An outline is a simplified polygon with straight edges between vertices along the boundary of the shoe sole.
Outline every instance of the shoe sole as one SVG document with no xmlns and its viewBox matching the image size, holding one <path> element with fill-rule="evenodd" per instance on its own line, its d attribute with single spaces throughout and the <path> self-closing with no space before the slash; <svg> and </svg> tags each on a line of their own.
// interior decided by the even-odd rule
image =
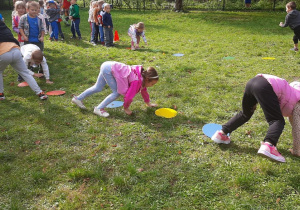
<svg viewBox="0 0 300 210">
<path fill-rule="evenodd" d="M 284 163 L 287 161 L 279 159 L 278 157 L 266 151 L 262 150 L 258 150 L 258 154 L 263 157 L 265 157 L 273 161 L 275 161 Z"/>
<path fill-rule="evenodd" d="M 71 102 L 76 105 L 80 108 L 83 109 L 87 109 L 83 104 L 83 106 L 79 104 L 72 100 Z"/>
<path fill-rule="evenodd" d="M 101 117 L 106 117 L 104 118 L 110 117 L 108 116 L 110 115 L 106 116 L 101 115 L 94 111 L 93 113 L 96 115 L 100 116 Z"/>
<path fill-rule="evenodd" d="M 215 136 L 212 136 L 211 138 L 215 143 L 222 144 L 228 144 L 232 141 L 229 140 L 229 141 L 218 140 L 220 139 L 215 138 Z"/>
</svg>

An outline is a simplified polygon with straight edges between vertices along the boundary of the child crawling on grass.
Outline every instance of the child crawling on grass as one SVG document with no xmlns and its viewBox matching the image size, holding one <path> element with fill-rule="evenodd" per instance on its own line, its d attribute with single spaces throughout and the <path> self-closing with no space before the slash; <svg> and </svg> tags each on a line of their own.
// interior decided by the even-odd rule
<svg viewBox="0 0 300 210">
<path fill-rule="evenodd" d="M 284 128 L 285 122 L 284 117 L 288 117 L 292 126 L 293 139 L 293 148 L 291 151 L 295 156 L 300 156 L 300 82 L 294 82 L 290 84 L 284 79 L 271 75 L 263 74 L 259 74 L 247 82 L 242 102 L 242 111 L 237 114 L 221 127 L 223 128 L 212 136 L 212 140 L 217 143 L 229 144 L 231 139 L 227 135 L 248 121 L 252 116 L 256 108 L 257 103 L 259 103 L 264 113 L 266 119 L 269 125 L 268 131 L 258 151 L 258 154 L 280 162 L 286 162 L 284 157 L 278 152 L 276 147 L 280 136 Z"/>
<path fill-rule="evenodd" d="M 100 69 L 100 73 L 97 80 L 96 84 L 86 90 L 78 96 L 76 96 L 72 99 L 72 103 L 76 104 L 78 106 L 82 109 L 87 109 L 82 102 L 85 98 L 95 93 L 102 91 L 105 85 L 107 84 L 113 92 L 105 98 L 98 106 L 94 108 L 94 114 L 104 117 L 108 117 L 109 113 L 105 111 L 105 107 L 116 99 L 121 95 L 125 96 L 124 97 L 124 110 L 126 114 L 131 115 L 132 111 L 128 108 L 136 94 L 140 92 L 147 106 L 151 107 L 155 107 L 158 105 L 150 103 L 150 99 L 147 90 L 148 87 L 151 87 L 157 83 L 159 79 L 157 72 L 153 67 L 150 67 L 146 70 L 140 65 L 131 66 L 121 63 L 113 61 L 106 61 L 101 65 Z"/>
<path fill-rule="evenodd" d="M 146 45 L 147 45 L 147 41 L 146 39 L 144 29 L 145 31 L 145 26 L 143 22 L 139 22 L 139 23 L 131 25 L 130 26 L 128 30 L 128 34 L 131 38 L 131 50 L 134 50 L 139 49 L 140 37 L 142 37 Z"/>
</svg>

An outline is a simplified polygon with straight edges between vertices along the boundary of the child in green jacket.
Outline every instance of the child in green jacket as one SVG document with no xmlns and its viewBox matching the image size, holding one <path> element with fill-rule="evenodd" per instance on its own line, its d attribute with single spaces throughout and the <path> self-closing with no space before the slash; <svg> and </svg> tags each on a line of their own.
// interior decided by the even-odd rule
<svg viewBox="0 0 300 210">
<path fill-rule="evenodd" d="M 79 27 L 80 22 L 79 7 L 76 3 L 77 3 L 77 0 L 72 0 L 70 1 L 71 5 L 69 9 L 69 19 L 70 19 L 72 24 L 71 25 L 71 31 L 73 35 L 71 38 L 76 38 L 76 37 L 75 30 L 78 36 L 78 39 L 81 39 L 81 35 Z"/>
</svg>

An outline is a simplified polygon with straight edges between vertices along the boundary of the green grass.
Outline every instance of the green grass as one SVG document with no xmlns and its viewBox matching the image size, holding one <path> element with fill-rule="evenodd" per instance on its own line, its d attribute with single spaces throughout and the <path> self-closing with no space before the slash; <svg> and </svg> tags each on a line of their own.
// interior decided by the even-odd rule
<svg viewBox="0 0 300 210">
<path fill-rule="evenodd" d="M 247 12 L 192 12 L 191 13 L 111 11 L 115 28 L 119 33 L 121 40 L 115 48 L 94 47 L 88 42 L 90 30 L 87 21 L 87 11 L 82 9 L 81 29 L 84 41 L 67 40 L 62 42 L 45 42 L 45 54 L 54 84 L 49 86 L 42 80 L 37 80 L 42 89 L 47 91 L 59 89 L 66 90 L 65 96 L 51 97 L 46 101 L 40 101 L 28 87 L 20 88 L 16 84 L 17 75 L 10 66 L 4 73 L 5 92 L 7 99 L 0 102 L 0 209 L 185 209 L 300 209 L 299 204 L 300 179 L 299 158 L 293 157 L 287 150 L 292 147 L 291 127 L 287 122 L 277 148 L 286 157 L 287 163 L 283 164 L 272 162 L 257 155 L 257 151 L 268 127 L 261 109 L 257 109 L 251 120 L 231 135 L 233 142 L 229 145 L 216 145 L 202 133 L 201 127 L 207 123 L 224 123 L 241 109 L 241 100 L 246 82 L 258 73 L 273 74 L 291 81 L 299 78 L 299 53 L 292 52 L 292 31 L 278 27 L 279 21 L 284 21 L 285 13 Z M 158 84 L 149 89 L 151 99 L 161 107 L 170 107 L 177 106 L 179 114 L 174 119 L 163 119 L 154 115 L 155 108 L 146 108 L 141 97 L 137 96 L 132 104 L 133 116 L 128 116 L 119 108 L 109 110 L 111 117 L 102 119 L 92 113 L 93 107 L 111 92 L 109 88 L 86 99 L 87 111 L 82 111 L 70 103 L 73 94 L 79 94 L 95 82 L 102 62 L 114 60 L 130 64 L 142 64 L 146 67 L 153 66 L 158 70 L 160 77 Z M 130 42 L 127 32 L 129 25 L 139 21 L 145 21 L 149 46 L 133 52 L 126 49 Z M 7 22 L 10 26 L 10 11 L 1 11 Z M 63 26 L 66 37 L 70 37 L 70 29 Z M 184 53 L 184 57 L 173 57 L 173 53 Z M 224 60 L 225 55 L 235 57 L 233 60 Z M 275 60 L 263 60 L 262 57 L 275 57 Z"/>
</svg>

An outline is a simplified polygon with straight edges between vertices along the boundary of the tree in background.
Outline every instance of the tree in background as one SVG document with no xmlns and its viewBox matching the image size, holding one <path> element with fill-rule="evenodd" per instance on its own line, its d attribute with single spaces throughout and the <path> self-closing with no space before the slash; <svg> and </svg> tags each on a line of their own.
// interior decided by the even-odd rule
<svg viewBox="0 0 300 210">
<path fill-rule="evenodd" d="M 182 4 L 183 0 L 176 0 L 175 5 L 175 11 L 182 11 L 183 9 L 183 2 Z"/>
</svg>

